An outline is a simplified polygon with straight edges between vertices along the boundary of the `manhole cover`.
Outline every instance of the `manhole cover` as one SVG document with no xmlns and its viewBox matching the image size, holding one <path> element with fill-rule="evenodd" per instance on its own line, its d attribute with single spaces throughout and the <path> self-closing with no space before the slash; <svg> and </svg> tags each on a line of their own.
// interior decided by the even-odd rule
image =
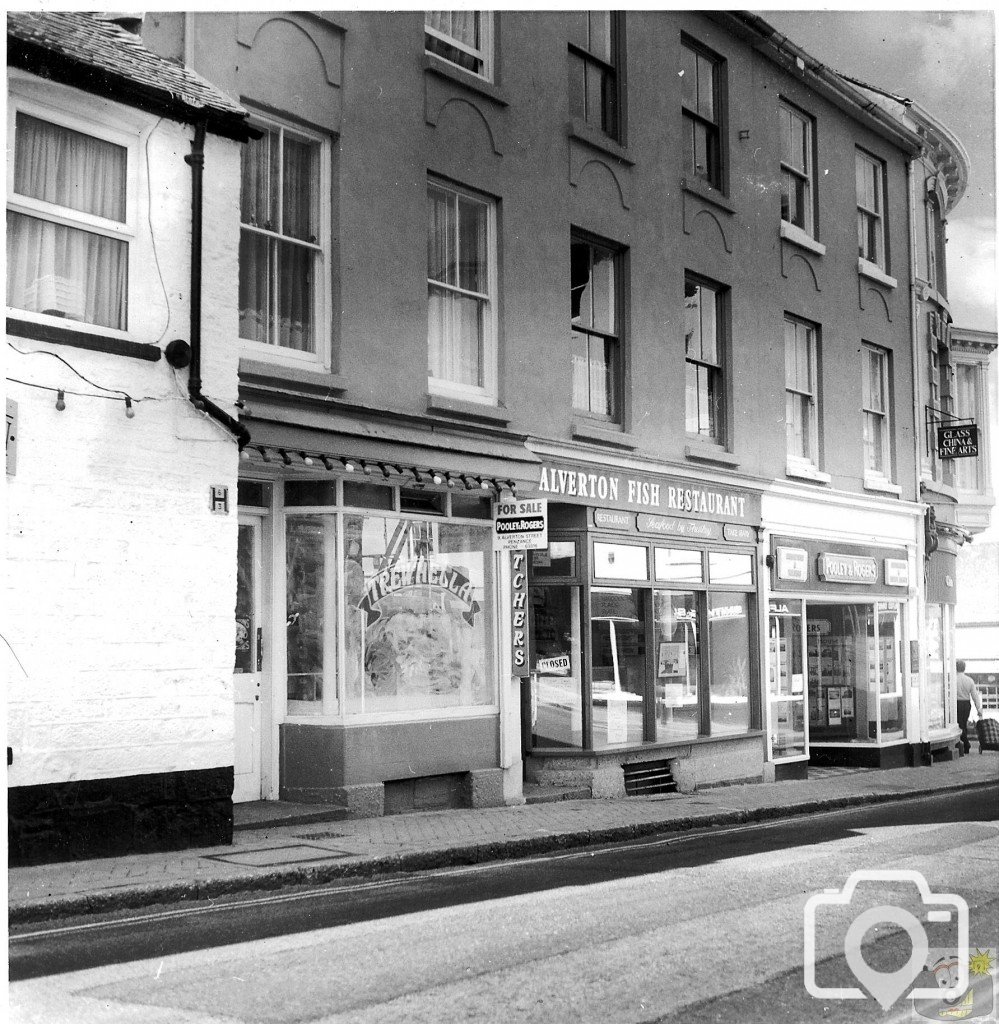
<svg viewBox="0 0 999 1024">
<path fill-rule="evenodd" d="M 330 831 L 298 835 L 297 837 L 306 840 L 315 840 L 313 841 L 340 838 L 346 838 L 346 834 Z"/>
<path fill-rule="evenodd" d="M 348 856 L 347 851 L 327 849 L 322 847 L 299 845 L 208 855 L 203 858 L 248 867 L 267 867 L 297 864 L 339 858 Z"/>
</svg>

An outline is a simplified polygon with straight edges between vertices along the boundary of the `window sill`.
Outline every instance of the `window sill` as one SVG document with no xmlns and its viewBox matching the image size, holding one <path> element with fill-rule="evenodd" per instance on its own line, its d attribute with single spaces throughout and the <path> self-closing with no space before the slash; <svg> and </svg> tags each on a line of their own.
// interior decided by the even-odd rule
<svg viewBox="0 0 999 1024">
<path fill-rule="evenodd" d="M 928 493 L 934 495 L 944 497 L 955 503 L 959 501 L 958 492 L 956 488 L 939 480 L 925 480 L 920 483 L 920 493 L 924 494 Z"/>
<path fill-rule="evenodd" d="M 806 480 L 812 482 L 824 484 L 831 484 L 831 475 L 821 471 L 812 465 L 801 463 L 787 463 L 785 471 L 785 475 L 790 478 Z"/>
<path fill-rule="evenodd" d="M 511 419 L 505 407 L 495 404 L 488 404 L 459 399 L 436 394 L 428 394 L 426 400 L 426 408 L 428 413 L 452 417 L 460 419 L 484 421 L 504 426 L 508 425 Z"/>
<path fill-rule="evenodd" d="M 283 393 L 296 393 L 329 398 L 346 390 L 347 384 L 344 378 L 337 374 L 279 363 L 272 363 L 241 357 L 238 371 L 241 384 L 262 391 Z"/>
<path fill-rule="evenodd" d="M 591 421 L 581 420 L 574 420 L 572 424 L 572 437 L 578 439 L 621 448 L 634 449 L 637 445 L 633 435 L 611 425 L 603 426 Z"/>
<path fill-rule="evenodd" d="M 818 255 L 825 255 L 827 250 L 825 245 L 819 242 L 806 232 L 792 223 L 781 220 L 780 227 L 780 238 Z"/>
<path fill-rule="evenodd" d="M 875 264 L 858 256 L 858 273 L 878 283 L 890 288 L 897 288 L 898 283 L 896 279 L 892 277 Z"/>
<path fill-rule="evenodd" d="M 107 335 L 15 318 L 6 317 L 6 331 L 8 335 L 36 341 L 40 341 L 152 362 L 160 360 L 162 353 L 158 346 Z"/>
<path fill-rule="evenodd" d="M 865 475 L 863 484 L 864 490 L 901 497 L 901 487 L 882 477 L 874 477 Z"/>
<path fill-rule="evenodd" d="M 730 214 L 735 214 L 736 210 L 727 197 L 722 194 L 720 190 L 700 179 L 683 177 L 680 182 L 682 190 L 695 196 Z"/>
<path fill-rule="evenodd" d="M 626 148 L 603 132 L 595 128 L 581 118 L 572 118 L 567 125 L 567 132 L 571 138 L 575 138 L 629 166 L 634 166 L 634 160 L 630 157 Z"/>
<path fill-rule="evenodd" d="M 739 457 L 719 446 L 703 442 L 693 441 L 685 446 L 684 454 L 687 459 L 718 464 L 733 468 L 737 467 L 740 463 Z"/>
<path fill-rule="evenodd" d="M 485 97 L 500 106 L 508 106 L 509 102 L 502 91 L 496 84 L 449 63 L 435 54 L 425 53 L 424 58 L 424 70 L 463 87 Z"/>
</svg>

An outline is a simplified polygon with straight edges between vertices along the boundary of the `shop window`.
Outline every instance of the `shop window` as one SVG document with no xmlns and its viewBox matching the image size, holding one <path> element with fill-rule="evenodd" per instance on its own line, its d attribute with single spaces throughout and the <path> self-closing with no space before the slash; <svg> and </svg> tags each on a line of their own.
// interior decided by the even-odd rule
<svg viewBox="0 0 999 1024">
<path fill-rule="evenodd" d="M 594 568 L 593 576 L 600 579 L 647 581 L 649 577 L 647 548 L 638 546 L 621 544 L 611 544 L 596 542 L 593 547 Z"/>
<path fill-rule="evenodd" d="M 286 480 L 284 488 L 284 504 L 289 507 L 318 506 L 332 506 L 336 504 L 336 482 L 331 480 Z"/>
<path fill-rule="evenodd" d="M 242 146 L 241 215 L 239 262 L 239 332 L 250 352 L 288 362 L 328 365 L 329 341 L 324 325 L 327 319 L 326 283 L 330 272 L 327 197 L 330 192 L 329 142 L 303 129 L 256 118 L 254 126 L 264 134 Z"/>
<path fill-rule="evenodd" d="M 722 142 L 723 138 L 720 89 L 722 61 L 717 57 L 695 43 L 684 41 L 681 45 L 681 82 L 684 160 L 684 171 L 687 176 L 701 180 L 718 189 L 722 189 Z"/>
<path fill-rule="evenodd" d="M 697 597 L 693 592 L 655 591 L 654 596 L 654 631 L 656 674 L 655 694 L 656 706 L 656 740 L 660 742 L 682 741 L 696 738 L 700 731 L 699 686 L 700 668 L 700 652 L 698 626 Z"/>
<path fill-rule="evenodd" d="M 488 520 L 492 520 L 492 502 L 490 498 L 474 494 L 456 492 L 451 495 L 451 503 L 452 515 L 457 518 L 470 518 Z"/>
<path fill-rule="evenodd" d="M 433 180 L 428 185 L 428 241 L 427 248 L 429 388 L 432 392 L 485 403 L 495 402 L 497 393 L 496 298 L 496 203 Z"/>
<path fill-rule="evenodd" d="M 611 587 L 595 587 L 591 589 L 592 731 L 594 748 L 641 742 L 645 739 L 644 718 L 646 679 L 645 603 L 643 590 Z"/>
<path fill-rule="evenodd" d="M 581 748 L 583 744 L 582 709 L 583 705 L 580 613 L 581 588 L 577 586 L 533 585 L 529 594 L 529 614 L 532 678 L 531 723 L 532 745 L 536 747 L 566 747 Z"/>
<path fill-rule="evenodd" d="M 352 507 L 385 510 L 393 510 L 393 488 L 389 486 L 373 484 L 364 482 L 343 480 L 343 504 Z"/>
<path fill-rule="evenodd" d="M 779 108 L 781 136 L 781 219 L 804 231 L 808 235 L 814 237 L 815 186 L 813 148 L 814 119 L 782 101 Z"/>
<path fill-rule="evenodd" d="M 621 138 L 619 55 L 619 13 L 610 11 L 585 11 L 568 14 L 570 21 L 569 62 L 569 99 L 571 116 L 581 119 L 615 140 Z"/>
<path fill-rule="evenodd" d="M 109 129 L 64 115 L 41 116 L 41 109 L 32 107 L 33 113 L 17 108 L 14 119 L 12 168 L 8 178 L 7 225 L 7 305 L 22 311 L 123 332 L 128 328 L 129 250 L 134 213 L 131 208 L 134 155 L 133 140 Z M 21 102 L 14 96 L 11 102 L 21 108 Z"/>
<path fill-rule="evenodd" d="M 529 565 L 532 579 L 550 577 L 575 577 L 578 571 L 577 564 L 577 543 L 571 540 L 553 540 L 549 542 L 546 550 L 533 550 L 529 552 Z"/>
<path fill-rule="evenodd" d="M 678 582 L 699 583 L 703 582 L 703 558 L 701 550 L 673 549 L 656 548 L 654 552 L 656 581 L 665 582 Z"/>
<path fill-rule="evenodd" d="M 337 585 L 335 555 L 336 522 L 334 515 L 287 515 L 286 522 L 287 706 L 289 715 L 319 715 L 334 710 L 331 704 L 335 701 L 336 617 L 332 612 Z"/>
<path fill-rule="evenodd" d="M 345 514 L 344 521 L 344 698 L 347 714 L 396 713 L 494 706 L 496 699 L 494 668 L 496 657 L 492 627 L 493 565 L 492 536 L 489 527 L 443 521 Z"/>
<path fill-rule="evenodd" d="M 684 288 L 685 351 L 686 367 L 685 405 L 686 409 L 686 432 L 723 446 L 726 440 L 724 363 L 726 347 L 723 293 L 720 288 L 688 276 Z"/>
<path fill-rule="evenodd" d="M 446 493 L 429 491 L 418 488 L 405 488 L 400 488 L 400 511 L 409 513 L 444 516 L 446 511 Z"/>
<path fill-rule="evenodd" d="M 710 551 L 708 555 L 709 573 L 709 581 L 716 585 L 751 585 L 753 581 L 753 556 L 748 554 Z"/>
<path fill-rule="evenodd" d="M 818 435 L 819 411 L 817 328 L 813 325 L 785 314 L 784 324 L 786 453 L 789 468 L 819 467 L 819 439 Z"/>
<path fill-rule="evenodd" d="M 882 161 L 858 149 L 856 153 L 856 181 L 858 246 L 860 258 L 887 272 L 888 268 L 886 256 L 884 215 L 885 207 L 885 169 Z"/>
<path fill-rule="evenodd" d="M 581 412 L 613 422 L 620 422 L 622 357 L 619 319 L 620 299 L 620 254 L 609 247 L 574 237 L 570 249 L 570 282 L 573 408 Z"/>
<path fill-rule="evenodd" d="M 772 602 L 769 617 L 767 663 L 768 687 L 768 725 L 772 758 L 776 760 L 804 754 L 806 750 L 804 709 L 805 693 L 805 675 L 802 625 L 803 621 L 801 600 L 780 600 Z"/>
<path fill-rule="evenodd" d="M 271 502 L 271 485 L 268 483 L 244 480 L 240 480 L 237 487 L 238 499 L 238 505 L 242 507 L 259 508 L 270 508 Z"/>
<path fill-rule="evenodd" d="M 492 81 L 493 48 L 492 44 L 493 14 L 488 12 L 461 10 L 425 11 L 425 45 L 427 53 L 431 53 L 452 64 L 488 81 Z"/>
<path fill-rule="evenodd" d="M 890 481 L 892 473 L 891 450 L 890 393 L 890 355 L 886 349 L 865 343 L 862 348 L 863 427 L 865 478 Z"/>
<path fill-rule="evenodd" d="M 927 683 L 927 724 L 930 729 L 942 729 L 952 722 L 953 717 L 950 712 L 951 700 L 951 688 L 947 636 L 945 624 L 948 618 L 947 607 L 941 604 L 926 604 L 926 631 L 925 638 L 928 676 Z"/>
<path fill-rule="evenodd" d="M 750 624 L 752 604 L 751 594 L 741 591 L 726 592 L 712 591 L 707 594 L 708 614 L 708 660 L 710 667 L 710 731 L 712 736 L 746 733 L 750 727 L 749 693 L 751 682 L 750 659 Z"/>
</svg>

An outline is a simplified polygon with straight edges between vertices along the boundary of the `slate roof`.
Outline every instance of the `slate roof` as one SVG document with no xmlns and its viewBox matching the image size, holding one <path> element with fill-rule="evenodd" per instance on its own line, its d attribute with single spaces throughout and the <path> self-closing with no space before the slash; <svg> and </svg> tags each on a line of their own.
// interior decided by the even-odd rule
<svg viewBox="0 0 999 1024">
<path fill-rule="evenodd" d="M 247 139 L 246 110 L 195 72 L 158 55 L 146 47 L 139 36 L 97 14 L 81 12 L 7 12 L 7 64 L 56 81 L 188 123 L 205 122 L 209 131 L 241 140 Z"/>
</svg>

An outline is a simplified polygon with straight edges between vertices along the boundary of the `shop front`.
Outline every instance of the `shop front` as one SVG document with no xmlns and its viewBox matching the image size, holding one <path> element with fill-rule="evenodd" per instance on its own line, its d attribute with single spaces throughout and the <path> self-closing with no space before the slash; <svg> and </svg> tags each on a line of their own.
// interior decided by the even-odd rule
<svg viewBox="0 0 999 1024">
<path fill-rule="evenodd" d="M 517 731 L 519 693 L 511 678 L 508 635 L 509 562 L 493 551 L 492 502 L 530 483 L 531 456 L 511 445 L 511 459 L 459 452 L 259 425 L 239 483 L 238 589 L 236 615 L 236 800 L 273 799 L 340 804 L 357 816 L 424 808 L 499 805 L 520 794 L 522 766 Z M 510 708 L 511 729 L 503 731 L 503 708 Z"/>
<path fill-rule="evenodd" d="M 957 550 L 954 539 L 948 536 L 935 536 L 936 527 L 931 537 L 935 547 L 927 558 L 925 572 L 925 617 L 926 699 L 925 730 L 933 760 L 952 760 L 959 733 L 956 716 L 956 631 L 955 620 L 957 569 Z"/>
<path fill-rule="evenodd" d="M 770 538 L 771 589 L 768 601 L 766 660 L 766 722 L 776 779 L 805 776 L 807 764 L 889 767 L 918 763 L 918 696 L 909 692 L 918 687 L 918 647 L 908 628 L 911 559 L 906 547 L 883 547 L 777 534 Z"/>
<path fill-rule="evenodd" d="M 748 489 L 590 465 L 543 464 L 538 496 L 548 498 L 548 547 L 529 552 L 529 678 L 524 684 L 523 735 L 528 779 L 588 786 L 597 797 L 659 791 L 762 776 L 763 755 L 758 694 L 759 632 L 757 527 L 759 523 L 759 496 Z"/>
</svg>

